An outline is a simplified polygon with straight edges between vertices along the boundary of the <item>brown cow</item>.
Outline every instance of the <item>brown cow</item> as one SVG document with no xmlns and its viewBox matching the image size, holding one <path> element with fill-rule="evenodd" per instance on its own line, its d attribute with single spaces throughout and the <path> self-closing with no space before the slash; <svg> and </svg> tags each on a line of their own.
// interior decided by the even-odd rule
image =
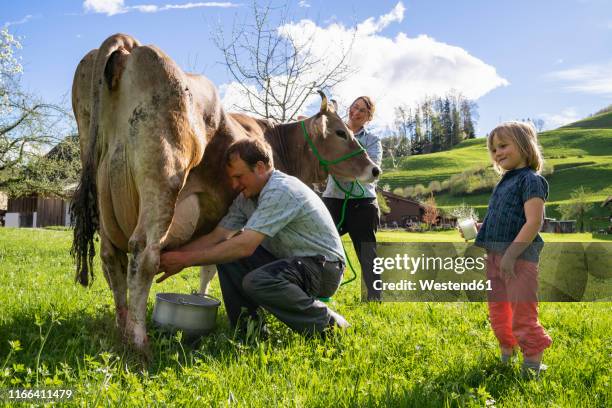
<svg viewBox="0 0 612 408">
<path fill-rule="evenodd" d="M 86 286 L 93 277 L 94 236 L 97 231 L 100 236 L 102 268 L 113 294 L 117 313 L 117 324 L 125 339 L 133 343 L 139 351 L 147 352 L 146 307 L 151 284 L 158 269 L 160 250 L 181 245 L 212 230 L 225 213 L 236 194 L 231 188 L 222 159 L 226 148 L 237 139 L 249 136 L 238 122 L 223 111 L 216 89 L 205 77 L 185 73 L 162 51 L 152 45 L 144 46 L 128 35 L 118 34 L 106 39 L 99 49 L 90 51 L 79 63 L 74 76 L 72 101 L 79 132 L 83 173 L 71 209 L 75 225 L 72 251 L 77 263 L 77 281 Z M 357 147 L 354 137 L 324 99 L 321 111 L 305 122 L 320 153 L 329 156 L 346 154 Z M 359 173 L 365 181 L 372 180 L 378 169 L 366 155 L 359 155 L 331 168 L 331 172 L 344 179 Z"/>
</svg>

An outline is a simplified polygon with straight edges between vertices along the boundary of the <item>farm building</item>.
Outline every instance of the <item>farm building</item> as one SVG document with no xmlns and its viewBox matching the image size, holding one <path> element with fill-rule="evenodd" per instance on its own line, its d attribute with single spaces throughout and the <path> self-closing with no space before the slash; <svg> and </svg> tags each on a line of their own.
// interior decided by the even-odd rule
<svg viewBox="0 0 612 408">
<path fill-rule="evenodd" d="M 558 220 L 550 218 L 545 218 L 540 232 L 563 233 L 572 233 L 576 232 L 576 220 Z"/>
<path fill-rule="evenodd" d="M 57 197 L 44 197 L 37 194 L 33 194 L 27 197 L 9 198 L 7 211 L 5 215 L 5 227 L 35 227 L 58 226 L 70 226 L 70 221 L 69 210 L 70 204 L 70 200 Z"/>
<path fill-rule="evenodd" d="M 391 211 L 387 214 L 382 214 L 381 221 L 382 224 L 396 225 L 400 227 L 404 227 L 412 223 L 421 223 L 426 210 L 426 206 L 414 200 L 397 195 L 387 191 L 379 190 L 385 199 Z M 454 225 L 456 222 L 456 218 L 451 216 L 443 215 L 438 217 L 437 225 Z"/>
<path fill-rule="evenodd" d="M 425 206 L 416 201 L 394 194 L 390 192 L 381 190 L 380 192 L 385 199 L 391 211 L 387 214 L 382 214 L 381 223 L 391 224 L 396 223 L 400 226 L 404 226 L 410 222 L 421 222 L 425 211 Z"/>
<path fill-rule="evenodd" d="M 6 211 L 4 215 L 4 226 L 9 227 L 36 227 L 59 226 L 70 226 L 70 220 L 69 211 L 70 203 L 70 199 L 76 187 L 76 183 L 64 186 L 63 191 L 56 194 L 43 193 L 39 191 L 35 191 L 31 194 L 15 197 L 9 197 L 6 206 Z M 62 160 L 67 163 L 71 161 L 78 161 L 78 139 L 76 135 L 68 137 L 51 149 L 45 156 L 49 159 Z M 60 180 L 64 180 L 67 174 L 58 174 Z"/>
</svg>

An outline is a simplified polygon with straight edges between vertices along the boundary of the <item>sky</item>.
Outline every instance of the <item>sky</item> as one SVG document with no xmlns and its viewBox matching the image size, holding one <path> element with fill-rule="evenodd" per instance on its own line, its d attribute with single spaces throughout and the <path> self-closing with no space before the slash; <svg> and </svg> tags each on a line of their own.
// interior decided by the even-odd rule
<svg viewBox="0 0 612 408">
<path fill-rule="evenodd" d="M 354 38 L 348 61 L 354 73 L 330 92 L 346 108 L 359 94 L 372 96 L 378 108 L 372 126 L 384 134 L 392 125 L 395 106 L 415 104 L 427 96 L 443 95 L 453 89 L 478 103 L 478 135 L 484 135 L 502 121 L 538 118 L 545 120 L 545 129 L 552 129 L 585 117 L 612 103 L 612 7 L 609 0 L 514 0 L 510 1 L 466 0 L 458 1 L 444 0 L 360 1 L 303 0 L 290 2 L 290 17 L 284 26 L 278 27 L 279 33 L 310 42 L 312 50 L 325 60 L 333 58 Z M 175 0 L 29 0 L 13 1 L 3 0 L 0 12 L 0 27 L 19 37 L 23 47 L 19 52 L 23 69 L 22 84 L 29 91 L 51 102 L 69 99 L 72 80 L 78 62 L 90 50 L 96 48 L 109 36 L 118 32 L 130 34 L 144 44 L 154 44 L 163 50 L 185 70 L 205 75 L 219 87 L 225 105 L 231 108 L 236 100 L 235 85 L 223 63 L 223 57 L 212 40 L 217 32 L 229 33 L 251 15 L 251 1 L 241 0 L 206 2 Z M 313 114 L 318 109 L 320 98 L 313 96 L 303 114 Z M 273 0 L 272 5 L 285 4 Z"/>
</svg>

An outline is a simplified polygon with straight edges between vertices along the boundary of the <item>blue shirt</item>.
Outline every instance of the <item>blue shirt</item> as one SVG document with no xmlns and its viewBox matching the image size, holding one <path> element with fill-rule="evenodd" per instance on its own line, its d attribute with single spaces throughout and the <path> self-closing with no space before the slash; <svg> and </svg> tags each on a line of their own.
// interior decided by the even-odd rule
<svg viewBox="0 0 612 408">
<path fill-rule="evenodd" d="M 379 166 L 381 165 L 382 157 L 382 145 L 380 139 L 372 133 L 371 133 L 364 128 L 362 128 L 355 136 L 361 145 L 363 146 L 371 160 Z M 345 195 L 338 187 L 331 176 L 328 176 L 327 185 L 323 195 L 326 198 L 337 198 L 344 199 Z M 361 197 L 354 197 L 357 198 L 376 198 L 376 182 L 361 184 L 364 188 L 364 195 Z M 342 185 L 344 189 L 350 191 L 350 182 L 345 182 L 337 181 Z M 361 194 L 361 190 L 357 185 L 353 189 L 353 193 L 357 195 Z"/>
<path fill-rule="evenodd" d="M 243 228 L 259 232 L 267 236 L 262 243 L 263 247 L 279 259 L 295 256 L 324 256 L 327 261 L 334 262 L 341 260 L 345 262 L 343 247 L 335 225 L 329 212 L 319 197 L 308 187 L 298 179 L 275 169 L 257 198 L 245 198 L 242 193 L 238 195 L 230 207 L 227 214 L 220 222 L 221 226 L 230 230 L 239 230 Z"/>
<path fill-rule="evenodd" d="M 526 221 L 524 209 L 524 203 L 533 197 L 538 197 L 545 201 L 548 196 L 548 184 L 545 178 L 538 174 L 532 169 L 528 167 L 507 171 L 494 189 L 489 201 L 487 213 L 476 238 L 476 245 L 498 253 L 503 253 L 516 237 Z M 518 257 L 534 262 L 538 261 L 543 241 L 539 234 L 534 238 L 533 243 Z"/>
</svg>

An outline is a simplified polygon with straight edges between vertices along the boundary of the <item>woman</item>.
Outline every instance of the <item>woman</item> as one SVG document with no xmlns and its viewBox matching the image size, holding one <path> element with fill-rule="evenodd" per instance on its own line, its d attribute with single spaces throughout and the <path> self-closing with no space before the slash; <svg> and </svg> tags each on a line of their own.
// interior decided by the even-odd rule
<svg viewBox="0 0 612 408">
<path fill-rule="evenodd" d="M 373 270 L 373 262 L 376 255 L 376 239 L 375 235 L 379 222 L 379 210 L 375 192 L 376 183 L 363 184 L 364 195 L 358 198 L 351 198 L 347 204 L 344 221 L 339 231 L 341 235 L 348 233 L 351 238 L 361 266 L 363 281 L 367 289 L 367 300 L 381 300 L 381 291 L 374 289 L 373 284 L 375 277 Z M 372 120 L 376 107 L 369 96 L 360 96 L 350 105 L 347 125 L 375 163 L 380 167 L 382 156 L 382 146 L 379 138 L 366 129 L 365 125 Z M 326 189 L 323 195 L 323 200 L 330 212 L 336 224 L 340 221 L 345 194 L 329 176 Z M 351 190 L 351 183 L 339 182 L 344 190 Z M 353 195 L 361 195 L 362 190 L 356 185 L 353 189 Z"/>
</svg>

